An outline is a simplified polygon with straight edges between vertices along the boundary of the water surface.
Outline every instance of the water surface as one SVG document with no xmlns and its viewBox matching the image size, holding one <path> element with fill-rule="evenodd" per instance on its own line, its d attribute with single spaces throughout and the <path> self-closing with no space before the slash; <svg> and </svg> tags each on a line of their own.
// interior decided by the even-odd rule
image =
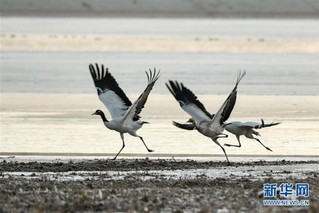
<svg viewBox="0 0 319 213">
<path fill-rule="evenodd" d="M 121 147 L 120 134 L 106 129 L 99 118 L 91 116 L 92 112 L 98 108 L 106 110 L 98 100 L 88 68 L 89 63 L 104 63 L 133 102 L 144 89 L 146 84 L 145 70 L 156 67 L 163 73 L 151 93 L 149 102 L 142 114 L 143 118 L 151 123 L 139 131 L 151 149 L 155 150 L 154 156 L 159 157 L 183 156 L 208 158 L 213 155 L 224 159 L 221 149 L 209 139 L 194 131 L 189 132 L 180 130 L 171 125 L 171 120 L 186 121 L 188 117 L 179 107 L 177 102 L 170 96 L 164 84 L 170 79 L 181 81 L 199 97 L 213 114 L 233 88 L 238 70 L 246 70 L 247 74 L 239 86 L 238 101 L 230 120 L 257 121 L 263 118 L 270 122 L 274 120 L 283 123 L 273 128 L 261 130 L 262 141 L 275 151 L 271 153 L 253 140 L 242 138 L 242 149 L 227 148 L 227 153 L 231 156 L 310 156 L 318 156 L 319 115 L 318 108 L 319 72 L 319 50 L 313 53 L 299 52 L 265 53 L 245 52 L 241 53 L 219 52 L 156 52 L 112 51 L 108 52 L 92 51 L 69 52 L 65 51 L 1 51 L 1 137 L 0 152 L 12 154 L 44 154 L 61 153 L 67 155 L 91 155 L 112 157 Z M 1 34 L 9 36 L 37 35 L 35 34 L 75 36 L 97 35 L 133 38 L 172 38 L 250 40 L 274 40 L 317 41 L 319 37 L 318 20 L 304 19 L 289 20 L 263 19 L 256 20 L 248 19 L 237 20 L 227 19 L 143 19 L 117 18 L 110 19 L 96 18 L 12 18 L 1 18 Z M 126 136 L 127 145 L 123 152 L 124 156 L 150 156 L 138 138 Z M 220 143 L 237 143 L 234 135 Z"/>
</svg>

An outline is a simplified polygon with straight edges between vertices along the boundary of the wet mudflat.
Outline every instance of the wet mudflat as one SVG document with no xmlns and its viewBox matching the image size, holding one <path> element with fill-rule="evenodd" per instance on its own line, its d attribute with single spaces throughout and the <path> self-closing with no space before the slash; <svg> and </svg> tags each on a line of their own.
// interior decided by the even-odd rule
<svg viewBox="0 0 319 213">
<path fill-rule="evenodd" d="M 273 161 L 233 162 L 231 166 L 226 166 L 224 162 L 211 161 L 177 160 L 171 159 L 167 160 L 133 159 L 115 160 L 86 160 L 62 162 L 53 161 L 49 162 L 18 162 L 13 160 L 3 159 L 0 164 L 0 212 L 76 212 L 80 211 L 129 212 L 255 212 L 259 211 L 270 212 L 316 212 L 319 207 L 319 183 L 318 179 L 319 171 L 319 161 Z M 292 183 L 309 183 L 310 188 L 309 207 L 263 207 L 263 183 Z"/>
</svg>

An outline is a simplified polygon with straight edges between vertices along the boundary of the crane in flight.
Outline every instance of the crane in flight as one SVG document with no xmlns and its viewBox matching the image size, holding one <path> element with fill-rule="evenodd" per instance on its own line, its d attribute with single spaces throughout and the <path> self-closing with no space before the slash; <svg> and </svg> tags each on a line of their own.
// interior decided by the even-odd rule
<svg viewBox="0 0 319 213">
<path fill-rule="evenodd" d="M 104 124 L 108 129 L 113 130 L 119 132 L 123 143 L 122 147 L 113 159 L 115 160 L 124 148 L 125 147 L 124 134 L 125 132 L 135 137 L 138 137 L 142 141 L 148 152 L 153 152 L 153 150 L 149 149 L 141 136 L 137 135 L 137 130 L 141 128 L 144 124 L 149 123 L 141 120 L 140 114 L 154 85 L 158 79 L 160 75 L 160 71 L 156 71 L 156 69 L 146 72 L 148 83 L 146 88 L 144 91 L 133 104 L 119 86 L 117 82 L 108 70 L 108 68 L 104 69 L 104 65 L 99 66 L 98 64 L 90 64 L 89 68 L 95 87 L 96 87 L 98 96 L 101 101 L 106 107 L 110 113 L 112 118 L 111 121 L 107 119 L 103 111 L 99 109 L 95 111 L 92 115 L 98 115 L 101 117 Z"/>
<path fill-rule="evenodd" d="M 218 139 L 227 137 L 229 135 L 223 134 L 224 128 L 224 123 L 229 117 L 233 109 L 236 102 L 237 94 L 237 89 L 238 85 L 243 77 L 245 76 L 246 72 L 244 71 L 243 73 L 239 72 L 237 78 L 235 86 L 227 98 L 224 102 L 219 109 L 216 114 L 210 114 L 199 100 L 195 94 L 181 83 L 177 81 L 169 81 L 166 85 L 168 89 L 175 98 L 180 105 L 183 110 L 191 116 L 189 123 L 186 129 L 195 129 L 202 134 L 212 139 L 223 151 L 227 161 L 228 165 L 230 165 L 226 152 L 223 146 L 219 143 Z M 174 125 L 180 127 L 176 123 L 173 122 Z"/>
</svg>

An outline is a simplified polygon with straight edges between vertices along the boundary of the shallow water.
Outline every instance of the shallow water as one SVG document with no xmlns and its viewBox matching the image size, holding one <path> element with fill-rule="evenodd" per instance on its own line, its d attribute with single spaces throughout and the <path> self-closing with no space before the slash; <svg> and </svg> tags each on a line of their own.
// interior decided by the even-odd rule
<svg viewBox="0 0 319 213">
<path fill-rule="evenodd" d="M 168 79 L 176 79 L 182 81 L 198 94 L 228 94 L 234 84 L 238 70 L 246 70 L 248 73 L 243 82 L 240 89 L 241 94 L 258 95 L 316 95 L 319 88 L 319 49 L 311 53 L 303 52 L 263 53 L 247 52 L 232 53 L 227 51 L 223 52 L 171 52 L 149 51 L 144 52 L 124 51 L 110 51 L 106 52 L 96 51 L 61 52 L 51 51 L 1 51 L 1 92 L 69 93 L 94 93 L 88 70 L 88 64 L 97 62 L 106 64 L 126 93 L 139 93 L 143 90 L 146 79 L 144 71 L 155 67 L 162 70 L 162 76 L 152 93 L 168 94 L 164 84 Z M 135 18 L 58 18 L 2 17 L 1 22 L 1 34 L 10 36 L 43 35 L 81 36 L 90 35 L 129 38 L 174 38 L 181 39 L 188 38 L 192 39 L 237 40 L 260 40 L 261 44 L 264 40 L 286 41 L 319 41 L 319 30 L 314 26 L 318 25 L 318 20 L 314 19 L 202 19 L 191 18 L 187 19 L 167 19 L 159 18 L 155 19 Z"/>
<path fill-rule="evenodd" d="M 118 53 L 112 52 L 21 52 L 3 52 L 1 66 L 1 92 L 10 92 L 51 93 L 96 93 L 89 73 L 88 64 L 97 62 L 102 63 L 109 67 L 111 72 L 126 93 L 140 93 L 144 88 L 146 81 L 145 70 L 155 67 L 163 72 L 152 94 L 168 94 L 168 91 L 164 85 L 169 79 L 181 81 L 197 94 L 220 94 L 227 95 L 231 90 L 235 83 L 238 70 L 246 70 L 247 74 L 240 86 L 240 94 L 257 95 L 316 95 L 319 88 L 319 54 L 295 53 L 243 53 L 239 54 L 229 53 L 150 53 L 122 52 Z"/>
<path fill-rule="evenodd" d="M 1 116 L 1 152 L 7 152 L 7 155 L 52 155 L 111 157 L 120 149 L 122 144 L 119 133 L 106 129 L 99 117 L 91 116 L 92 112 L 97 108 L 105 109 L 94 93 L 90 95 L 34 94 L 3 94 L 8 102 L 3 102 Z M 273 121 L 282 122 L 280 125 L 259 130 L 262 142 L 273 150 L 273 152 L 268 151 L 255 141 L 242 137 L 242 148 L 225 148 L 230 156 L 265 157 L 273 156 L 277 158 L 281 156 L 318 156 L 319 144 L 317 143 L 319 132 L 319 120 L 317 106 L 319 99 L 314 97 L 299 96 L 294 98 L 295 102 L 291 102 L 290 96 L 266 96 L 262 97 L 250 96 L 240 96 L 237 104 L 229 121 L 239 120 L 244 121 L 259 121 L 261 116 L 268 123 Z M 152 153 L 148 153 L 140 140 L 129 135 L 125 135 L 126 146 L 122 153 L 124 157 L 180 157 L 203 158 L 217 157 L 222 160 L 224 157 L 221 149 L 208 138 L 201 135 L 195 131 L 182 131 L 171 124 L 172 120 L 183 122 L 187 121 L 188 115 L 182 111 L 175 100 L 171 96 L 151 95 L 147 106 L 142 113 L 142 118 L 150 123 L 138 131 L 150 148 L 156 151 Z M 223 100 L 224 96 L 199 96 L 209 109 L 216 109 Z M 220 139 L 221 144 L 226 143 L 237 144 L 236 138 L 232 134 L 226 139 Z M 273 106 L 265 107 L 268 100 L 274 100 Z M 308 102 L 308 107 L 304 108 L 302 102 Z"/>
<path fill-rule="evenodd" d="M 265 53 L 245 52 L 241 53 L 219 52 L 143 52 L 115 51 L 107 52 L 85 51 L 78 52 L 56 51 L 1 51 L 1 139 L 0 152 L 10 155 L 27 154 L 37 154 L 49 155 L 56 153 L 78 156 L 82 154 L 86 156 L 91 155 L 111 157 L 122 147 L 119 134 L 106 129 L 99 119 L 90 115 L 97 108 L 105 109 L 96 96 L 96 92 L 88 70 L 88 64 L 96 62 L 103 63 L 107 66 L 125 92 L 133 100 L 144 90 L 146 82 L 144 71 L 154 67 L 161 69 L 162 75 L 151 93 L 149 102 L 154 102 L 142 112 L 143 118 L 151 123 L 139 131 L 150 148 L 157 152 L 148 154 L 138 138 L 126 136 L 127 145 L 123 152 L 125 157 L 147 156 L 164 157 L 183 156 L 208 158 L 213 155 L 223 159 L 222 150 L 209 139 L 194 131 L 190 132 L 180 130 L 171 125 L 172 119 L 182 122 L 187 120 L 188 116 L 182 112 L 177 103 L 169 94 L 164 84 L 169 78 L 181 81 L 199 96 L 203 102 L 213 113 L 233 88 L 238 70 L 246 70 L 247 74 L 239 86 L 238 101 L 230 120 L 257 121 L 263 118 L 270 122 L 274 120 L 284 123 L 273 128 L 261 130 L 262 142 L 275 151 L 269 152 L 256 142 L 248 139 L 242 139 L 242 148 L 227 148 L 228 155 L 251 156 L 318 156 L 319 151 L 318 138 L 319 133 L 318 110 L 319 70 L 319 51 L 312 53 L 299 52 Z M 154 37 L 167 38 L 165 37 L 202 39 L 252 39 L 299 40 L 317 41 L 319 33 L 315 26 L 318 20 L 268 20 L 170 19 L 125 19 L 39 18 L 1 18 L 2 33 L 10 35 L 42 34 L 91 35 L 100 35 L 149 38 Z M 226 139 L 220 139 L 221 143 L 238 143 L 233 135 Z M 239 101 L 245 95 L 245 101 Z M 212 107 L 211 103 L 217 104 Z"/>
</svg>

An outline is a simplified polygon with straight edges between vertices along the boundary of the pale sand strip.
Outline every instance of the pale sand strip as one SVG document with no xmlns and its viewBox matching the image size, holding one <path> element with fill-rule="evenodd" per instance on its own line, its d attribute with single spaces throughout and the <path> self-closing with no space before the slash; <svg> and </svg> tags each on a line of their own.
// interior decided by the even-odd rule
<svg viewBox="0 0 319 213">
<path fill-rule="evenodd" d="M 306 53 L 319 53 L 319 40 L 265 40 L 261 39 L 257 40 L 241 39 L 232 40 L 222 39 L 206 39 L 184 38 L 176 38 L 156 37 L 152 38 L 108 36 L 78 35 L 29 35 L 16 35 L 2 34 L 0 51 L 123 51 L 142 52 L 146 51 L 161 52 L 219 52 L 242 53 L 246 52 L 267 53 L 303 52 Z"/>
<path fill-rule="evenodd" d="M 98 99 L 96 94 L 40 94 L 18 93 L 1 93 L 1 111 L 2 119 L 7 118 L 12 116 L 27 115 L 38 117 L 42 117 L 81 118 L 86 118 L 98 108 L 107 111 L 103 104 Z M 283 119 L 296 119 L 319 120 L 319 96 L 255 96 L 239 95 L 231 119 L 251 119 L 257 121 L 262 118 L 280 121 Z M 182 111 L 177 103 L 171 95 L 165 95 L 151 94 L 145 108 L 142 113 L 142 117 L 167 118 L 187 118 L 187 114 Z M 199 98 L 205 105 L 207 109 L 213 113 L 218 109 L 227 96 L 223 95 L 200 95 Z M 138 97 L 138 94 L 132 95 L 128 96 L 133 100 Z"/>
</svg>

